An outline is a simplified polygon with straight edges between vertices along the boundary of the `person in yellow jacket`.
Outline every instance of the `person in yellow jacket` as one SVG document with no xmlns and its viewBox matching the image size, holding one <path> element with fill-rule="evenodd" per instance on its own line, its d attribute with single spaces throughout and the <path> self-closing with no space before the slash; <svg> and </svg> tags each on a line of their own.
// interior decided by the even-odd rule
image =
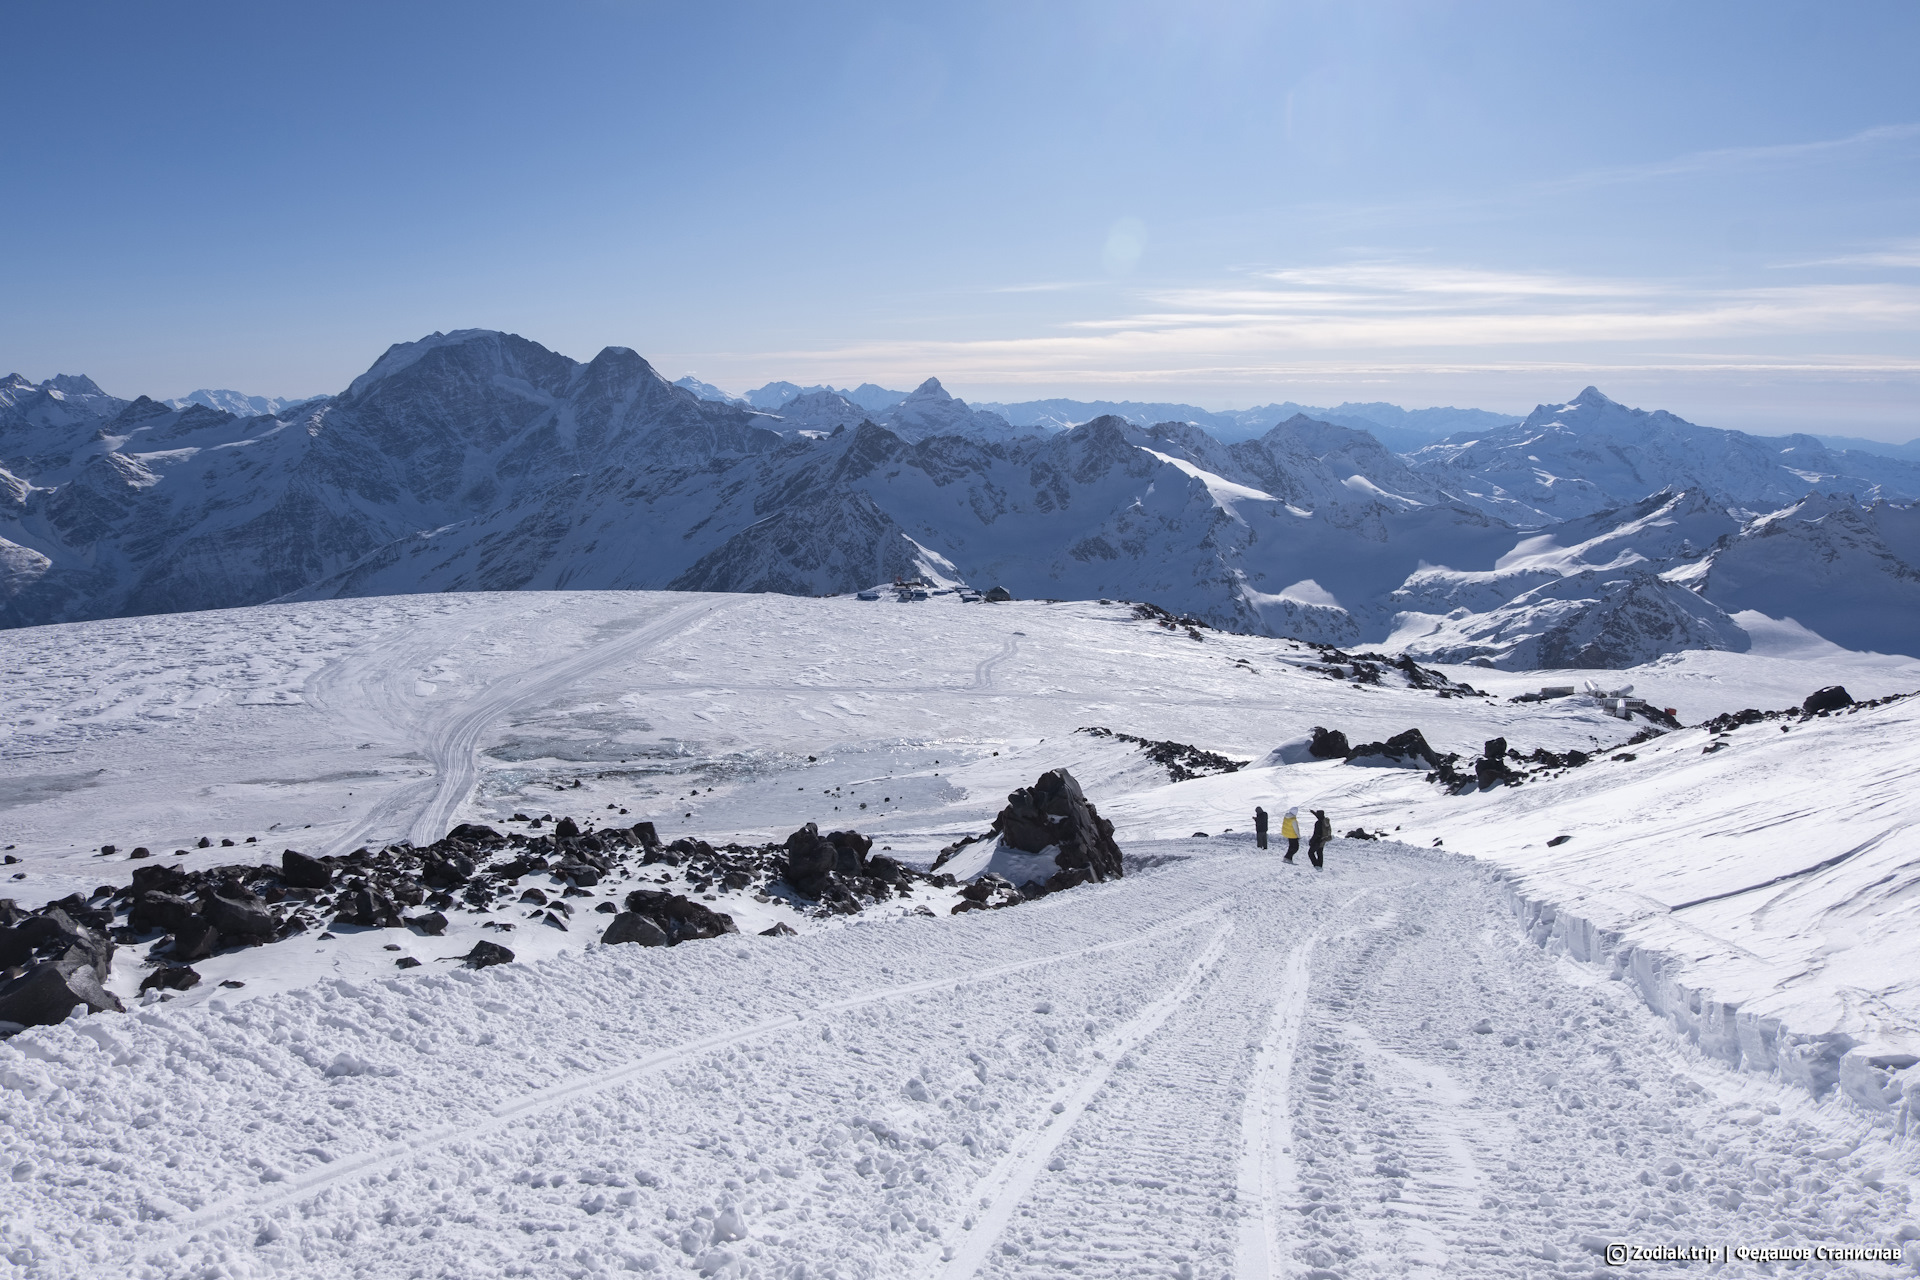
<svg viewBox="0 0 1920 1280">
<path fill-rule="evenodd" d="M 1296 807 L 1289 807 L 1282 820 L 1281 827 L 1281 836 L 1288 840 L 1288 849 L 1282 860 L 1291 863 L 1300 846 L 1300 834 Z"/>
</svg>

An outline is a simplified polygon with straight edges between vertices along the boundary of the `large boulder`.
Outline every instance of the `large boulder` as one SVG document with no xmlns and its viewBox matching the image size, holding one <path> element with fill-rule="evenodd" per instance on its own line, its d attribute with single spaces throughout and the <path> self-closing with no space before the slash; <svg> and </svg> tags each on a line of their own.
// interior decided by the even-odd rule
<svg viewBox="0 0 1920 1280">
<path fill-rule="evenodd" d="M 1037 854 L 1056 848 L 1054 861 L 1059 869 L 1067 871 L 1083 870 L 1094 880 L 1118 879 L 1123 875 L 1121 852 L 1113 839 L 1113 824 L 1100 817 L 1068 770 L 1060 769 L 1043 773 L 1034 786 L 1009 793 L 1008 803 L 995 820 L 994 828 L 1005 845 L 1024 853 Z"/>
<path fill-rule="evenodd" d="M 26 965 L 35 959 L 74 956 L 93 970 L 96 978 L 103 981 L 107 976 L 115 946 L 105 932 L 86 919 L 77 919 L 62 906 L 50 906 L 34 914 L 25 916 L 9 927 L 0 927 L 0 968 Z"/>
<path fill-rule="evenodd" d="M 670 946 L 673 940 L 663 928 L 650 917 L 629 911 L 616 914 L 600 940 L 607 945 L 634 943 L 644 946 Z"/>
<path fill-rule="evenodd" d="M 282 881 L 289 886 L 313 889 L 324 889 L 330 887 L 332 880 L 332 871 L 326 864 L 317 859 L 291 849 L 285 849 L 282 856 Z"/>
<path fill-rule="evenodd" d="M 79 963 L 47 961 L 35 965 L 21 976 L 0 985 L 0 1020 L 29 1026 L 58 1024 L 77 1006 L 85 1005 L 90 1012 L 125 1011 L 119 999 L 105 990 L 91 965 L 83 960 Z"/>
<path fill-rule="evenodd" d="M 222 935 L 233 938 L 270 938 L 277 932 L 279 924 L 262 900 L 238 884 L 231 884 L 218 891 L 205 894 L 201 900 L 201 913 Z"/>
<path fill-rule="evenodd" d="M 1351 753 L 1348 740 L 1344 732 L 1317 726 L 1312 730 L 1308 745 L 1308 755 L 1316 759 L 1347 758 Z"/>
<path fill-rule="evenodd" d="M 809 822 L 791 834 L 785 840 L 786 860 L 785 879 L 792 888 L 804 897 L 819 899 L 826 890 L 831 874 L 838 870 L 841 850 L 828 838 L 820 836 L 816 823 Z"/>
<path fill-rule="evenodd" d="M 1803 711 L 1810 714 L 1841 709 L 1853 705 L 1854 700 L 1843 686 L 1836 685 L 1820 688 L 1803 700 Z"/>
<path fill-rule="evenodd" d="M 666 936 L 670 945 L 693 939 L 718 937 L 739 932 L 730 915 L 716 912 L 689 898 L 659 890 L 634 890 L 627 895 L 625 902 L 628 913 L 645 918 L 660 929 Z"/>
</svg>

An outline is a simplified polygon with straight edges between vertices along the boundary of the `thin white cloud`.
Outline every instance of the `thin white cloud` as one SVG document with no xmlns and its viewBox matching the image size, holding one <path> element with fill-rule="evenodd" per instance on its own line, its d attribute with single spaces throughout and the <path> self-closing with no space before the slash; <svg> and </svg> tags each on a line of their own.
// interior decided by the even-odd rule
<svg viewBox="0 0 1920 1280">
<path fill-rule="evenodd" d="M 1091 287 L 1092 281 L 1060 281 L 1058 282 L 1041 282 L 1001 286 L 986 290 L 990 293 L 1009 294 L 1046 293 L 1071 291 Z"/>
<path fill-rule="evenodd" d="M 1712 171 L 1791 164 L 1920 139 L 1920 123 L 1899 123 L 1872 127 L 1838 138 L 1802 142 L 1704 150 L 1650 163 L 1594 169 L 1540 184 L 1543 189 L 1558 190 L 1588 189 L 1601 186 L 1625 184 Z"/>
<path fill-rule="evenodd" d="M 1276 371 L 1315 368 L 1495 368 L 1532 366 L 1527 349 L 1594 347 L 1592 359 L 1571 361 L 1576 367 L 1620 367 L 1604 355 L 1625 345 L 1701 347 L 1755 337 L 1797 339 L 1818 350 L 1829 335 L 1920 333 L 1920 287 L 1890 283 L 1829 283 L 1737 289 L 1706 289 L 1676 281 L 1637 281 L 1385 262 L 1267 271 L 1227 286 L 1162 289 L 1141 297 L 1138 311 L 1072 320 L 1031 336 L 962 341 L 898 340 L 850 344 L 829 352 L 785 353 L 787 361 L 902 370 L 937 368 L 974 381 L 1020 382 L 1092 376 L 1119 382 L 1272 376 Z M 1761 357 L 1741 367 L 1833 367 L 1801 357 Z M 1879 367 L 1907 371 L 1907 362 L 1877 358 Z"/>
<path fill-rule="evenodd" d="M 1797 268 L 1830 266 L 1909 269 L 1920 268 L 1920 240 L 1910 240 L 1886 246 L 1880 249 L 1819 259 L 1778 264 L 1780 268 Z"/>
</svg>

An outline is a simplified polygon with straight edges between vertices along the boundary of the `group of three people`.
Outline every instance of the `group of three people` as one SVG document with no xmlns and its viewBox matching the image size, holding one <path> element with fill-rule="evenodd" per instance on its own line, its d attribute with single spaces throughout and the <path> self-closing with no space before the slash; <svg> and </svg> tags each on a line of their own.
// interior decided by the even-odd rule
<svg viewBox="0 0 1920 1280">
<path fill-rule="evenodd" d="M 1324 847 L 1332 837 L 1332 825 L 1327 815 L 1321 810 L 1310 810 L 1315 819 L 1308 841 L 1308 858 L 1314 868 L 1319 869 L 1324 866 Z M 1300 847 L 1300 840 L 1297 807 L 1289 807 L 1282 819 L 1280 835 L 1288 841 L 1288 849 L 1282 861 L 1292 862 Z M 1264 807 L 1257 806 L 1254 817 L 1257 848 L 1264 849 L 1268 847 L 1269 816 Z"/>
</svg>

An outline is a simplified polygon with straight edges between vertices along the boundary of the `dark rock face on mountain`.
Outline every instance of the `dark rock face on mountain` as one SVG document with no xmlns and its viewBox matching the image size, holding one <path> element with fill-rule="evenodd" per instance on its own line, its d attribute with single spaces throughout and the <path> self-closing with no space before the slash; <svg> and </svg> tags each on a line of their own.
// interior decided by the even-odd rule
<svg viewBox="0 0 1920 1280">
<path fill-rule="evenodd" d="M 1010 793 L 1008 803 L 995 820 L 994 828 L 1007 845 L 1027 853 L 1039 853 L 1049 848 L 1057 848 L 1056 863 L 1070 877 L 1100 881 L 1119 878 L 1124 874 L 1120 850 L 1114 840 L 1112 823 L 1099 815 L 1069 771 L 1062 769 L 1045 772 L 1033 786 Z"/>
</svg>

